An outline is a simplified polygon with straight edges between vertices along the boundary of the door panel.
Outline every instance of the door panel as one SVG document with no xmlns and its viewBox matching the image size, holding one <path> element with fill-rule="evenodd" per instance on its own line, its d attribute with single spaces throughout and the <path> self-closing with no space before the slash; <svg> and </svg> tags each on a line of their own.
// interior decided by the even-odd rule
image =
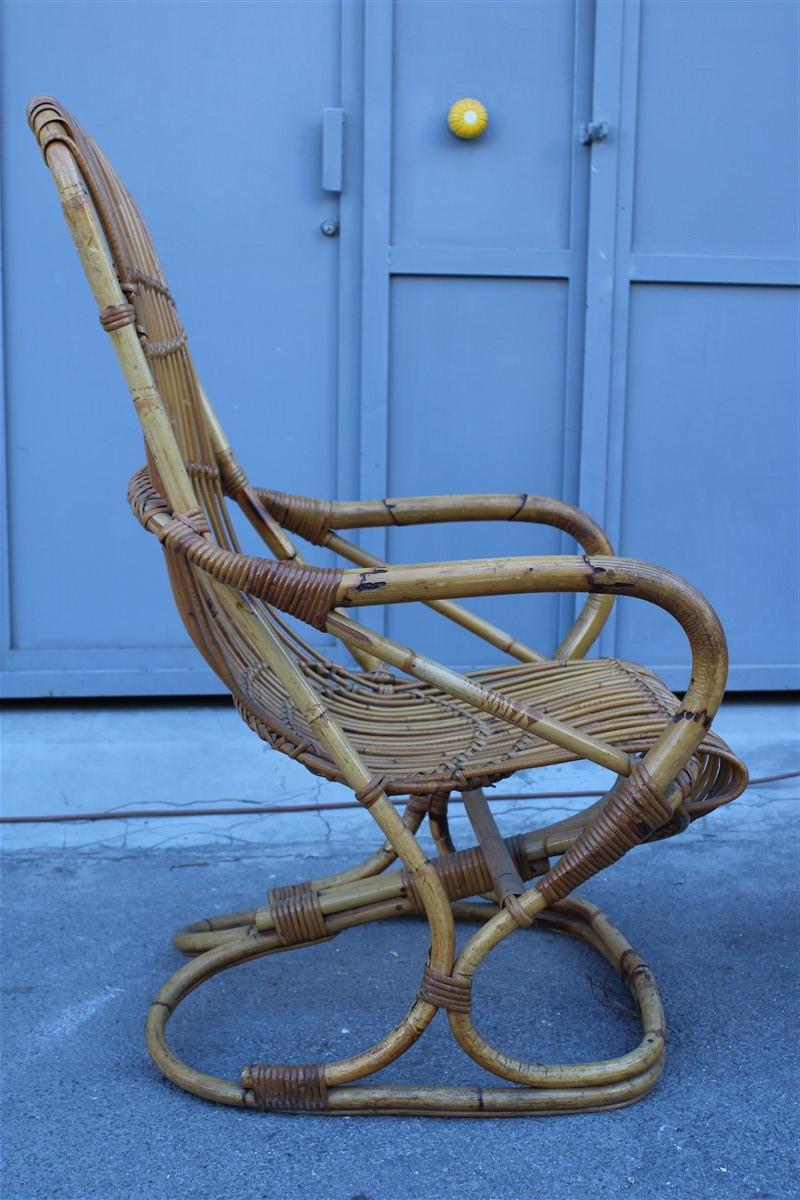
<svg viewBox="0 0 800 1200">
<path fill-rule="evenodd" d="M 567 283 L 556 280 L 418 278 L 404 277 L 393 281 L 389 433 L 389 495 L 477 492 L 538 492 L 554 494 L 560 490 L 563 431 L 564 357 L 567 320 Z M 558 552 L 558 533 L 536 527 L 495 524 L 430 525 L 416 530 L 390 530 L 389 555 L 391 562 Z M 389 609 L 388 634 L 441 657 L 443 643 L 450 661 L 467 664 L 507 661 L 507 656 L 417 605 Z M 540 596 L 534 602 L 503 597 L 467 602 L 468 606 L 537 647 L 550 652 L 557 643 L 557 598 Z"/>
<path fill-rule="evenodd" d="M 797 51 L 799 6 L 779 0 L 738 0 L 734 3 L 645 3 L 641 20 L 633 240 L 633 249 L 683 254 L 775 256 L 796 255 L 799 172 L 797 126 Z"/>
<path fill-rule="evenodd" d="M 788 551 L 799 544 L 797 506 L 779 499 L 792 497 L 798 442 L 785 434 L 796 426 L 796 398 L 800 384 L 795 346 L 800 308 L 792 289 L 687 287 L 676 285 L 636 285 L 632 295 L 621 541 L 627 553 L 679 569 L 712 601 L 721 616 L 739 674 L 746 663 L 760 668 L 766 661 L 791 663 L 798 659 L 797 595 L 792 583 L 797 568 Z M 686 641 L 676 623 L 649 606 L 630 602 L 619 608 L 616 645 L 621 656 L 636 658 L 645 646 L 649 660 L 660 665 L 686 661 Z"/>
<path fill-rule="evenodd" d="M 362 442 L 362 495 L 497 491 L 527 491 L 575 498 L 578 469 L 588 156 L 576 133 L 587 116 L 591 73 L 591 5 L 536 3 L 419 4 L 402 1 L 366 7 L 365 198 Z M 364 540 L 372 551 L 400 562 L 557 551 L 574 545 L 552 531 L 528 527 L 455 525 L 368 534 Z M 503 655 L 416 604 L 368 617 L 397 637 L 461 667 L 501 662 Z M 517 598 L 467 602 L 484 615 L 546 651 L 553 649 L 573 610 L 569 598 L 540 597 L 528 602 Z M 449 105 L 467 95 L 484 102 L 490 114 L 488 130 L 472 142 L 456 139 L 446 127 Z"/>
<path fill-rule="evenodd" d="M 467 247 L 490 246 L 561 248 L 569 245 L 571 102 L 574 69 L 575 11 L 573 3 L 499 3 L 495 0 L 477 0 L 465 7 L 459 0 L 425 3 L 403 0 L 395 5 L 394 43 L 393 174 L 393 243 Z M 445 124 L 450 105 L 465 96 L 484 102 L 490 120 L 488 131 L 473 142 L 456 139 Z"/>
</svg>

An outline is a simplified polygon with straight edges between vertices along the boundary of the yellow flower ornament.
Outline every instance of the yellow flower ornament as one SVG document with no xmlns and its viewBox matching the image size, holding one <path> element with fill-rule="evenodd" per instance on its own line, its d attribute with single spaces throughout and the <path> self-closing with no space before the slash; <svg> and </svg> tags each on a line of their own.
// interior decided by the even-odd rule
<svg viewBox="0 0 800 1200">
<path fill-rule="evenodd" d="M 448 118 L 448 126 L 453 134 L 462 139 L 471 140 L 481 135 L 487 127 L 489 119 L 487 110 L 482 103 L 474 99 L 464 98 L 453 104 L 449 111 Z"/>
</svg>

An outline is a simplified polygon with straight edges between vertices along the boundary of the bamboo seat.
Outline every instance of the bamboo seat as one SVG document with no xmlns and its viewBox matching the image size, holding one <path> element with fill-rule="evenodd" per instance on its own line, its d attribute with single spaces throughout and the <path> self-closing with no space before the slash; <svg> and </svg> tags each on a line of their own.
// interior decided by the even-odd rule
<svg viewBox="0 0 800 1200">
<path fill-rule="evenodd" d="M 372 774 L 383 777 L 388 795 L 437 793 L 492 785 L 521 770 L 576 760 L 576 754 L 476 710 L 431 686 L 397 678 L 379 697 L 341 670 L 311 663 L 304 667 L 308 677 Z M 680 708 L 675 697 L 651 671 L 615 660 L 529 664 L 469 672 L 467 677 L 540 709 L 633 755 L 644 752 Z M 344 777 L 297 712 L 287 711 L 286 697 L 263 666 L 254 666 L 248 673 L 246 690 L 237 696 L 237 708 L 249 726 L 270 744 L 297 757 L 316 774 L 345 783 Z M 740 781 L 737 761 L 719 737 L 709 732 L 696 753 L 704 762 L 685 808 L 694 817 L 732 799 Z"/>
<path fill-rule="evenodd" d="M 229 1105 L 292 1112 L 514 1115 L 602 1110 L 629 1104 L 651 1090 L 663 1067 L 666 1033 L 661 1005 L 651 971 L 599 909 L 571 892 L 640 843 L 670 836 L 739 794 L 747 784 L 746 768 L 710 727 L 724 693 L 728 662 L 724 635 L 710 604 L 682 578 L 652 564 L 614 556 L 605 534 L 586 514 L 560 501 L 525 493 L 339 501 L 300 496 L 250 484 L 196 375 L 184 330 L 146 227 L 126 189 L 96 144 L 55 100 L 40 96 L 29 105 L 29 121 L 57 185 L 66 218 L 143 428 L 148 462 L 131 480 L 128 496 L 136 518 L 161 546 L 178 608 L 196 647 L 227 687 L 241 716 L 262 739 L 319 775 L 348 785 L 385 838 L 370 858 L 338 874 L 270 890 L 265 904 L 192 922 L 172 938 L 190 958 L 159 991 L 148 1013 L 147 1045 L 162 1074 L 191 1093 Z M 355 925 L 406 916 L 426 919 L 432 944 L 408 1011 L 376 1044 L 350 1058 L 330 1063 L 248 1063 L 237 1082 L 210 1076 L 177 1059 L 166 1042 L 166 1025 L 175 1008 L 194 988 L 222 970 L 264 956 L 330 939 Z M 471 990 L 476 969 L 495 946 L 519 929 L 557 932 L 581 939 L 611 964 L 638 1008 L 643 1032 L 639 1045 L 625 1056 L 589 1063 L 547 1065 L 511 1057 L 488 1043 L 473 1024 Z M 569 534 L 580 546 L 577 554 L 388 566 L 342 535 L 348 530 L 457 520 L 548 524 Z M 584 758 L 613 773 L 603 799 L 555 824 L 503 838 L 482 790 L 519 771 Z M 650 670 L 617 659 L 585 659 L 619 593 L 661 606 L 684 628 L 692 653 L 692 678 L 681 702 Z M 366 605 L 421 602 L 508 654 L 511 664 L 461 674 L 352 620 L 352 611 Z M 476 595 L 569 591 L 587 597 L 571 629 L 549 657 L 456 602 Z M 501 1083 L 484 1087 L 359 1083 L 401 1056 L 422 1034 L 441 1008 L 459 1046 Z M 447 826 L 448 800 L 461 792 L 476 844 L 456 851 Z M 337 664 L 307 643 L 298 622 L 338 638 L 355 660 L 352 669 Z M 262 557 L 241 551 L 229 505 L 237 504 L 267 548 Z M 309 566 L 296 539 L 328 551 L 332 566 Z M 416 836 L 426 818 L 438 855 L 429 859 Z M 476 922 L 479 929 L 457 950 L 456 922 Z M 389 797 L 408 796 L 402 816 Z"/>
</svg>

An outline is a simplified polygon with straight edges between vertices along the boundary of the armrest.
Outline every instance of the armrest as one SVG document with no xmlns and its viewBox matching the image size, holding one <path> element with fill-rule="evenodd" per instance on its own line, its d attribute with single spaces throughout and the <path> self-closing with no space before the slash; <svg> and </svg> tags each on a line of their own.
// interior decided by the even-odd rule
<svg viewBox="0 0 800 1200">
<path fill-rule="evenodd" d="M 473 522 L 494 520 L 542 524 L 562 530 L 572 536 L 587 554 L 613 554 L 611 545 L 602 529 L 583 511 L 562 501 L 526 493 L 441 495 L 361 501 L 327 501 L 264 489 L 252 489 L 271 517 L 283 527 L 316 544 L 325 545 L 354 562 L 370 566 L 383 566 L 382 561 L 364 553 L 353 553 L 354 547 L 336 536 L 334 531 L 378 527 L 398 527 L 466 521 Z M 553 657 L 560 660 L 582 657 L 598 637 L 610 614 L 614 597 L 612 593 L 590 595 Z M 467 627 L 480 625 L 479 635 L 525 661 L 535 661 L 541 657 L 519 642 L 447 601 L 425 597 L 421 599 Z"/>
<path fill-rule="evenodd" d="M 549 525 L 568 533 L 590 554 L 612 554 L 612 548 L 602 529 L 583 510 L 558 500 L 526 493 L 443 495 L 384 499 L 369 501 L 327 501 L 254 487 L 255 493 L 273 517 L 289 530 L 311 541 L 321 542 L 328 531 L 452 522 L 497 520 L 526 522 Z"/>
<path fill-rule="evenodd" d="M 334 596 L 337 608 L 425 600 L 542 592 L 588 593 L 597 596 L 627 595 L 653 603 L 671 614 L 682 627 L 688 639 L 692 656 L 691 680 L 681 708 L 646 756 L 645 763 L 656 786 L 665 790 L 700 743 L 723 698 L 728 664 L 726 639 L 715 611 L 703 595 L 683 578 L 666 569 L 634 559 L 588 556 L 540 557 L 470 560 L 440 564 L 419 564 L 360 571 L 344 570 Z"/>
</svg>

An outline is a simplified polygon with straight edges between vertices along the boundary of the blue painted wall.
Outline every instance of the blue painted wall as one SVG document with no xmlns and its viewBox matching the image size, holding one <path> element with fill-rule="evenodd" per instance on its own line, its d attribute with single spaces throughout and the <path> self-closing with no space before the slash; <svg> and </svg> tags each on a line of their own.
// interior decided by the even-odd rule
<svg viewBox="0 0 800 1200">
<path fill-rule="evenodd" d="M 153 227 L 206 384 L 253 480 L 292 491 L 341 496 L 484 490 L 536 491 L 577 501 L 603 521 L 621 552 L 661 562 L 690 577 L 716 604 L 730 637 L 734 688 L 783 688 L 797 684 L 798 8 L 791 0 L 470 2 L 159 3 L 157 37 L 143 3 L 3 4 L 3 232 L 7 513 L 3 662 L 6 695 L 171 694 L 217 690 L 174 615 L 160 559 L 127 512 L 123 491 L 142 456 L 134 419 L 23 114 L 29 96 L 47 90 L 75 111 L 115 160 Z M 571 544 L 545 529 L 471 526 L 365 533 L 364 545 L 397 561 L 494 553 L 553 553 Z M 687 654 L 680 636 L 659 613 L 627 600 L 603 637 L 602 651 L 654 664 L 675 687 L 686 681 Z M 497 661 L 497 654 L 425 610 L 399 608 L 369 615 L 391 634 L 461 666 Z M 571 599 L 475 601 L 485 614 L 546 651 L 570 619 Z M 332 105 L 346 113 L 344 189 L 340 198 L 322 189 L 322 112 Z M 455 140 L 444 126 L 448 105 L 464 94 L 481 98 L 491 113 L 488 132 L 472 144 Z M 582 146 L 579 126 L 592 118 L 610 122 L 606 140 Z M 335 216 L 341 235 L 324 238 L 319 223 Z"/>
</svg>

